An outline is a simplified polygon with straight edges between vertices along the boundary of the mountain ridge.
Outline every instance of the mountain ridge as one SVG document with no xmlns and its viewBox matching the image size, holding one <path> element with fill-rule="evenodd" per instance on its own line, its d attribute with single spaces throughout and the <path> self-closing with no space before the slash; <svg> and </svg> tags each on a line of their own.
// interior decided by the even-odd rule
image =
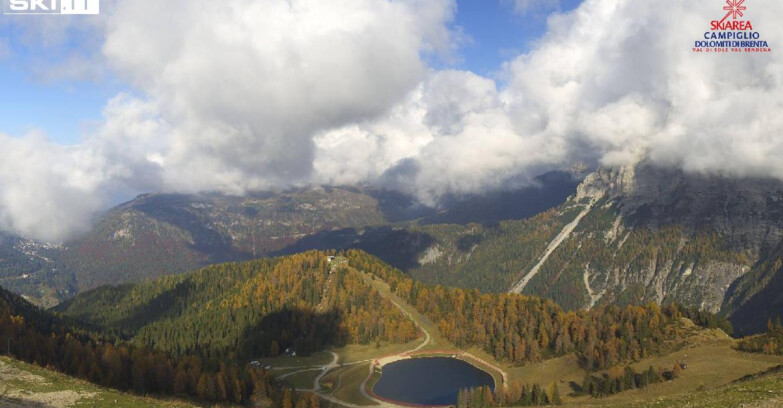
<svg viewBox="0 0 783 408">
<path fill-rule="evenodd" d="M 552 172 L 540 176 L 534 186 L 488 194 L 445 197 L 443 207 L 432 208 L 421 205 L 414 198 L 398 192 L 366 187 L 312 187 L 230 196 L 217 193 L 193 194 L 143 194 L 106 212 L 87 233 L 53 249 L 47 244 L 10 236 L 6 246 L 0 240 L 0 258 L 6 250 L 8 257 L 24 261 L 23 269 L 0 263 L 0 282 L 40 304 L 51 306 L 81 291 L 102 285 L 136 281 L 197 269 L 208 264 L 295 253 L 303 250 L 348 247 L 355 241 L 368 237 L 385 239 L 411 224 L 465 223 L 472 222 L 492 223 L 506 217 L 525 218 L 557 205 L 573 192 L 579 182 L 569 172 Z M 33 251 L 46 252 L 48 261 L 39 260 L 43 267 L 35 267 L 28 254 L 14 247 L 17 241 L 28 242 Z M 35 285 L 14 281 L 26 275 Z"/>
<path fill-rule="evenodd" d="M 530 274 L 530 278 L 520 287 L 521 293 L 551 298 L 570 311 L 608 304 L 678 303 L 734 318 L 740 334 L 764 329 L 765 319 L 778 317 L 779 313 L 764 306 L 779 299 L 771 288 L 783 286 L 779 261 L 783 256 L 783 182 L 761 178 L 726 178 L 666 168 L 646 160 L 632 165 L 597 169 L 580 182 L 565 173 L 553 173 L 541 180 L 541 186 L 511 192 L 447 199 L 448 206 L 441 210 L 416 206 L 414 200 L 398 193 L 342 187 L 302 189 L 235 197 L 216 195 L 145 195 L 114 209 L 83 240 L 69 245 L 60 253 L 67 268 L 74 271 L 81 290 L 102 285 L 136 281 L 196 269 L 207 264 L 289 254 L 314 249 L 362 249 L 426 282 L 490 292 L 507 292 Z M 499 220 L 501 216 L 517 216 L 521 219 Z"/>
</svg>

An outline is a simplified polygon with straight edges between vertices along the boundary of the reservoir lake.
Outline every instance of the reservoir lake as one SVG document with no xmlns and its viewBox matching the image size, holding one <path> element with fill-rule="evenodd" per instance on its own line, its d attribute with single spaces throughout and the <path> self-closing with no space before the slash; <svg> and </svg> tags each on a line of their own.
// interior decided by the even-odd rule
<svg viewBox="0 0 783 408">
<path fill-rule="evenodd" d="M 409 404 L 422 405 L 452 405 L 456 404 L 459 391 L 466 388 L 473 388 L 488 386 L 494 390 L 494 380 L 491 375 L 466 362 L 455 358 L 441 357 L 407 359 L 391 363 L 383 367 L 382 376 L 373 388 L 373 392 L 378 396 L 385 399 Z"/>
</svg>

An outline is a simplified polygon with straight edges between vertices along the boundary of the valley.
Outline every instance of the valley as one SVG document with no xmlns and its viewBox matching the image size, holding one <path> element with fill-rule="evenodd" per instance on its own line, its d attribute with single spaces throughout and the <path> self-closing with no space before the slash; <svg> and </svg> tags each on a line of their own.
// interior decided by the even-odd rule
<svg viewBox="0 0 783 408">
<path fill-rule="evenodd" d="M 783 56 L 770 50 L 783 42 L 783 1 L 531 0 L 77 0 L 3 0 L 0 47 L 0 408 L 783 408 L 783 90 Z"/>
<path fill-rule="evenodd" d="M 665 396 L 673 401 L 688 396 L 696 407 L 700 397 L 712 401 L 712 395 L 723 393 L 734 395 L 739 392 L 733 382 L 745 376 L 766 371 L 783 363 L 783 356 L 760 356 L 736 351 L 737 342 L 720 330 L 699 328 L 688 320 L 682 320 L 680 338 L 671 346 L 672 351 L 659 356 L 641 359 L 631 365 L 640 371 L 649 366 L 668 367 L 679 362 L 687 362 L 688 367 L 677 380 L 651 386 L 642 390 L 625 392 L 595 401 L 588 397 L 576 395 L 573 387 L 579 388 L 585 373 L 574 356 L 569 355 L 522 366 L 497 361 L 479 348 L 461 349 L 443 338 L 428 319 L 391 292 L 386 284 L 363 273 L 364 280 L 405 311 L 423 332 L 423 337 L 405 345 L 393 346 L 348 346 L 309 358 L 283 357 L 261 360 L 262 364 L 267 365 L 285 381 L 303 391 L 312 391 L 313 380 L 318 386 L 317 391 L 321 397 L 335 404 L 352 408 L 360 406 L 390 406 L 388 402 L 378 400 L 366 393 L 367 373 L 376 362 L 379 366 L 410 357 L 439 356 L 461 358 L 493 374 L 496 385 L 507 389 L 511 383 L 556 383 L 562 387 L 564 406 L 642 407 Z M 753 399 L 775 401 L 783 392 L 783 387 L 771 393 L 755 395 Z M 738 399 L 744 403 L 752 400 Z M 775 382 L 768 378 L 764 382 Z M 430 335 L 430 330 L 437 334 Z"/>
<path fill-rule="evenodd" d="M 252 360 L 279 381 L 303 394 L 303 401 L 315 393 L 325 404 L 350 408 L 399 405 L 379 399 L 372 392 L 372 386 L 383 366 L 400 360 L 437 356 L 460 359 L 492 375 L 496 390 L 503 390 L 507 399 L 534 383 L 540 390 L 558 388 L 558 399 L 564 406 L 642 406 L 661 397 L 698 396 L 708 399 L 719 393 L 738 393 L 736 381 L 783 364 L 783 357 L 739 352 L 737 342 L 719 329 L 703 328 L 680 316 L 677 310 L 662 311 L 656 308 L 598 309 L 592 312 L 565 312 L 553 303 L 514 294 L 483 295 L 473 292 L 426 285 L 411 279 L 363 252 L 351 251 L 341 254 L 314 252 L 271 260 L 213 266 L 194 273 L 163 278 L 155 283 L 92 291 L 60 306 L 67 316 L 84 318 L 87 324 L 112 330 L 137 347 L 148 345 L 174 356 L 189 348 L 203 357 L 204 370 L 216 363 L 237 358 L 247 367 Z M 614 393 L 597 399 L 584 394 L 583 383 L 587 367 L 595 378 L 613 378 L 628 365 L 637 373 L 652 367 L 664 373 L 680 362 L 688 365 L 676 378 L 634 390 Z M 530 324 L 532 337 L 504 340 L 507 328 L 490 336 L 500 335 L 499 343 L 474 325 L 475 333 L 461 332 L 462 324 L 478 323 L 488 329 L 499 323 L 488 314 L 492 309 L 507 316 L 499 321 L 514 319 L 514 313 L 521 313 L 524 320 L 541 319 L 540 324 Z M 579 333 L 590 338 L 585 328 L 601 333 L 604 319 L 619 319 L 617 323 L 642 337 L 629 339 L 617 333 L 612 341 L 594 346 L 579 342 Z M 302 327 L 296 321 L 316 318 L 308 310 L 329 314 L 334 309 L 349 312 L 336 314 L 345 324 L 334 325 L 327 320 Z M 11 295 L 10 302 L 32 322 L 45 318 Z M 436 305 L 471 303 L 479 319 L 457 317 L 472 309 L 444 309 Z M 235 322 L 247 321 L 259 331 L 225 331 L 228 316 Z M 190 340 L 182 335 L 194 329 L 168 331 L 183 324 L 200 330 L 200 339 Z M 370 320 L 384 325 L 354 326 L 350 321 L 382 311 Z M 530 348 L 501 354 L 500 344 L 518 345 L 530 342 Z M 643 334 L 642 328 L 656 321 L 663 325 L 660 334 Z M 775 383 L 776 371 L 754 380 L 764 384 Z M 779 396 L 773 388 L 769 395 L 754 395 L 754 401 L 773 400 Z M 274 312 L 295 305 L 300 309 L 296 314 Z M 206 391 L 198 391 L 197 398 L 221 398 Z M 399 327 L 394 336 L 381 330 L 386 325 Z M 245 314 L 251 310 L 266 310 L 274 316 Z M 569 344 L 558 333 L 576 336 Z M 361 329 L 379 330 L 376 335 L 362 334 Z M 611 356 L 624 348 L 632 354 Z M 181 338 L 174 342 L 167 338 L 178 332 Z M 155 305 L 156 314 L 145 313 L 150 305 Z M 285 391 L 269 398 L 288 398 Z M 561 333 L 555 324 L 564 325 L 567 331 Z M 261 319 L 261 325 L 254 326 L 253 319 Z M 8 390 L 7 399 L 18 394 Z M 281 291 L 272 292 L 271 282 Z M 515 312 L 515 303 L 525 307 Z M 593 322 L 581 328 L 580 321 Z M 221 344 L 232 345 L 225 352 Z M 631 320 L 621 323 L 627 313 Z M 88 310 L 105 310 L 97 314 Z"/>
<path fill-rule="evenodd" d="M 491 375 L 495 397 L 519 406 L 558 402 L 567 406 L 639 406 L 679 395 L 707 400 L 742 389 L 734 382 L 783 364 L 781 357 L 742 352 L 743 340 L 734 340 L 717 327 L 732 331 L 722 317 L 745 316 L 763 303 L 760 297 L 776 287 L 780 268 L 777 226 L 735 226 L 733 218 L 745 214 L 723 200 L 719 219 L 685 213 L 677 220 L 656 215 L 656 201 L 645 197 L 646 189 L 661 189 L 649 175 L 659 171 L 642 163 L 635 168 L 592 172 L 562 204 L 523 219 L 437 224 L 462 206 L 435 214 L 411 207 L 405 199 L 341 189 L 303 190 L 245 198 L 166 196 L 145 196 L 114 211 L 89 246 L 46 247 L 14 240 L 30 260 L 66 270 L 94 249 L 114 266 L 102 280 L 134 270 L 125 284 L 88 288 L 101 283 L 75 273 L 82 293 L 61 302 L 51 311 L 67 321 L 54 320 L 45 330 L 93 331 L 90 349 L 106 340 L 133 349 L 156 350 L 150 358 L 169 358 L 173 375 L 200 367 L 204 375 L 184 378 L 177 395 L 195 401 L 247 403 L 260 383 L 245 374 L 261 370 L 269 384 L 262 399 L 274 405 L 288 400 L 314 408 L 314 394 L 324 404 L 351 408 L 404 405 L 380 398 L 371 391 L 386 365 L 418 358 L 457 358 Z M 279 218 L 281 212 L 291 212 L 278 234 L 259 240 L 277 229 L 265 224 L 243 235 L 242 228 L 254 219 Z M 737 322 L 740 336 L 776 314 L 766 307 L 763 313 Z M 153 389 L 165 396 L 174 391 L 173 385 L 133 384 L 125 390 Z M 753 217 L 775 220 L 773 204 L 744 203 L 763 215 Z M 246 261 L 252 257 L 318 248 L 338 248 Z M 218 386 L 230 376 L 246 379 L 248 385 Z M 749 382 L 775 384 L 776 372 Z M 708 207 L 697 194 L 687 205 Z M 688 367 L 672 379 L 673 367 L 681 363 Z M 33 321 L 45 316 L 25 306 Z M 683 177 L 684 190 L 696 182 Z M 89 369 L 75 374 L 89 380 Z M 481 398 L 490 398 L 488 392 L 478 388 Z M 159 270 L 175 272 L 158 278 Z M 75 370 L 59 362 L 60 370 Z"/>
<path fill-rule="evenodd" d="M 560 204 L 575 191 L 579 179 L 566 172 L 551 172 L 537 178 L 536 185 L 499 193 L 449 198 L 441 209 L 422 206 L 412 197 L 392 191 L 357 187 L 315 187 L 254 193 L 243 196 L 216 194 L 146 194 L 111 209 L 98 218 L 90 230 L 65 243 L 49 244 L 7 234 L 0 236 L 0 284 L 13 289 L 39 305 L 50 307 L 83 291 L 107 284 L 129 283 L 194 270 L 210 264 L 297 253 L 312 249 L 341 249 L 357 247 L 379 254 L 398 265 L 415 266 L 419 253 L 433 242 L 429 232 L 447 225 L 475 223 L 492 224 L 503 220 L 528 218 Z"/>
</svg>

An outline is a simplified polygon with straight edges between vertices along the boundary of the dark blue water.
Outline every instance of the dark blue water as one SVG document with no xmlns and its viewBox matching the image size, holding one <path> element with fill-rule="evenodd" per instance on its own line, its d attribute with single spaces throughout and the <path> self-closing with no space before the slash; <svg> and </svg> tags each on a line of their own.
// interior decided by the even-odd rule
<svg viewBox="0 0 783 408">
<path fill-rule="evenodd" d="M 494 381 L 491 375 L 459 359 L 438 357 L 436 358 L 417 358 L 395 362 L 384 366 L 381 378 L 373 388 L 374 394 L 387 399 L 414 404 L 427 405 L 456 405 L 458 393 L 461 389 L 489 386 L 494 390 Z"/>
</svg>

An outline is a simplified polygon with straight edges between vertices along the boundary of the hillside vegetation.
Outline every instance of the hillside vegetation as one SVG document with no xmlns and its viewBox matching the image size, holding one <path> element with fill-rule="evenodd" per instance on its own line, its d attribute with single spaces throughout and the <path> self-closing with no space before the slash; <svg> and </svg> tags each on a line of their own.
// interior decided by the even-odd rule
<svg viewBox="0 0 783 408">
<path fill-rule="evenodd" d="M 169 276 L 152 282 L 96 289 L 62 304 L 57 309 L 67 314 L 115 332 L 139 345 L 147 345 L 177 355 L 198 355 L 208 359 L 247 358 L 278 355 L 290 347 L 303 354 L 321 350 L 328 345 L 338 346 L 350 343 L 367 343 L 377 341 L 406 342 L 419 335 L 413 323 L 390 303 L 368 288 L 359 277 L 341 268 L 332 268 L 325 252 L 313 252 L 293 256 L 211 266 L 190 274 Z"/>
<path fill-rule="evenodd" d="M 583 366 L 593 371 L 661 352 L 665 343 L 676 336 L 675 323 L 690 310 L 671 305 L 663 309 L 652 303 L 645 306 L 603 306 L 591 311 L 567 311 L 551 300 L 510 294 L 482 294 L 478 291 L 429 285 L 414 280 L 363 251 L 352 250 L 345 253 L 349 268 L 329 264 L 327 252 L 313 251 L 298 255 L 242 263 L 211 266 L 194 273 L 163 278 L 158 281 L 114 288 L 102 288 L 79 296 L 57 308 L 63 313 L 115 332 L 137 345 L 154 347 L 178 355 L 196 354 L 209 359 L 213 358 L 271 356 L 289 347 L 304 353 L 322 350 L 327 345 L 337 346 L 380 341 L 407 342 L 419 334 L 410 319 L 367 285 L 353 269 L 372 274 L 386 282 L 394 293 L 434 323 L 442 337 L 461 348 L 480 347 L 499 361 L 522 363 L 536 362 L 576 352 Z M 705 318 L 705 325 L 715 321 Z"/>
<path fill-rule="evenodd" d="M 68 318 L 86 319 L 89 323 L 78 330 L 62 318 L 40 310 L 6 292 L 0 323 L 0 336 L 13 335 L 13 345 L 30 345 L 12 350 L 16 357 L 112 388 L 133 393 L 188 397 L 200 401 L 221 401 L 246 404 L 266 400 L 276 408 L 285 408 L 287 402 L 311 408 L 319 398 L 287 391 L 265 371 L 246 364 L 259 357 L 302 390 L 318 392 L 321 398 L 336 398 L 318 388 L 325 356 L 305 357 L 299 368 L 290 366 L 301 357 L 317 351 L 349 349 L 351 364 L 328 378 L 353 385 L 351 390 L 338 386 L 337 395 L 352 401 L 366 401 L 357 391 L 367 372 L 367 359 L 378 358 L 374 348 L 436 352 L 442 347 L 466 350 L 497 369 L 510 384 L 500 394 L 492 393 L 493 401 L 555 402 L 555 393 L 567 404 L 596 402 L 592 395 L 619 401 L 642 390 L 696 388 L 688 378 L 701 369 L 703 357 L 711 364 L 723 359 L 744 376 L 768 368 L 774 361 L 761 362 L 731 350 L 733 340 L 717 329 L 699 329 L 683 324 L 685 316 L 706 327 L 728 327 L 712 314 L 675 306 L 602 306 L 589 311 L 567 311 L 551 300 L 517 294 L 483 294 L 479 291 L 429 285 L 414 280 L 365 252 L 353 250 L 341 253 L 315 251 L 278 258 L 210 266 L 199 271 L 138 284 L 96 289 L 60 306 Z M 661 381 L 675 378 L 681 355 L 690 355 L 695 371 L 682 374 L 686 380 Z M 550 376 L 536 374 L 538 366 L 573 359 Z M 492 406 L 497 403 L 479 402 L 477 395 L 489 395 L 484 391 L 467 392 L 465 400 L 469 406 Z M 296 350 L 298 359 L 273 358 Z M 699 350 L 715 349 L 714 355 L 701 357 Z M 690 351 L 690 347 L 703 337 L 706 343 Z M 336 354 L 329 367 L 340 368 Z M 102 334 L 92 334 L 91 327 L 102 328 Z M 427 338 L 417 347 L 414 338 Z"/>
<path fill-rule="evenodd" d="M 560 204 L 575 191 L 579 179 L 566 172 L 550 172 L 537 178 L 534 185 L 505 191 L 482 194 L 444 197 L 437 207 L 428 207 L 401 193 L 368 187 L 314 187 L 268 192 L 251 192 L 241 196 L 214 194 L 146 194 L 109 210 L 98 219 L 89 231 L 64 243 L 49 244 L 0 233 L 0 284 L 42 306 L 49 307 L 71 297 L 77 292 L 103 285 L 138 281 L 191 271 L 210 264 L 297 253 L 313 249 L 339 249 L 361 247 L 377 254 L 389 254 L 388 260 L 405 260 L 405 267 L 416 264 L 419 253 L 427 248 L 432 239 L 423 232 L 407 231 L 405 227 L 416 226 L 480 223 L 488 226 L 503 220 L 528 218 Z M 396 245 L 400 251 L 393 251 L 389 245 Z"/>
<path fill-rule="evenodd" d="M 98 331 L 80 329 L 57 316 L 40 310 L 15 295 L 2 291 L 0 306 L 0 337 L 11 339 L 12 355 L 21 360 L 52 368 L 96 384 L 141 395 L 149 394 L 188 397 L 201 401 L 255 404 L 283 408 L 296 405 L 302 408 L 317 407 L 320 401 L 308 393 L 296 393 L 283 387 L 266 371 L 248 364 L 249 359 L 263 356 L 272 357 L 295 351 L 299 355 L 347 344 L 370 344 L 380 342 L 407 342 L 419 336 L 416 326 L 405 314 L 371 289 L 357 273 L 331 264 L 325 252 L 310 252 L 305 254 L 236 264 L 215 265 L 189 274 L 168 277 L 134 286 L 98 289 L 63 305 L 61 309 L 90 323 L 84 326 Z"/>
<path fill-rule="evenodd" d="M 150 394 L 189 397 L 205 401 L 244 403 L 263 400 L 280 401 L 282 394 L 270 375 L 264 371 L 230 361 L 221 362 L 204 360 L 198 356 L 174 356 L 165 352 L 146 347 L 138 347 L 74 327 L 58 317 L 37 309 L 21 298 L 0 289 L 0 337 L 10 342 L 11 357 L 51 369 L 103 386 L 140 395 Z"/>
<path fill-rule="evenodd" d="M 4 357 L 0 357 L 0 406 L 7 408 L 28 408 L 32 407 L 63 408 L 83 406 L 98 407 L 151 408 L 195 408 L 203 405 L 182 400 L 170 399 L 158 399 L 147 397 L 142 397 L 105 388 L 52 371 Z"/>
<path fill-rule="evenodd" d="M 351 266 L 374 274 L 387 281 L 395 294 L 410 304 L 436 324 L 441 334 L 451 342 L 463 348 L 479 347 L 500 361 L 519 363 L 537 362 L 575 352 L 586 370 L 604 369 L 626 361 L 632 361 L 664 351 L 663 345 L 677 336 L 676 325 L 685 310 L 672 304 L 663 309 L 653 303 L 643 306 L 607 306 L 588 311 L 566 311 L 554 302 L 535 297 L 512 294 L 482 294 L 478 291 L 428 285 L 411 279 L 377 259 L 361 251 L 348 251 L 347 256 Z"/>
<path fill-rule="evenodd" d="M 194 270 L 207 264 L 255 258 L 282 250 L 304 236 L 333 229 L 381 224 L 386 222 L 377 200 L 368 195 L 346 189 L 328 188 L 294 190 L 286 192 L 258 194 L 242 197 L 213 194 L 201 195 L 147 195 L 115 208 L 100 220 L 86 236 L 69 244 L 61 256 L 66 266 L 76 274 L 79 288 L 83 290 L 110 283 L 131 282 Z"/>
<path fill-rule="evenodd" d="M 69 271 L 59 257 L 62 247 L 55 245 L 38 243 L 0 232 L 0 285 L 15 293 L 24 294 L 27 299 L 44 307 L 54 306 L 62 300 L 74 296 L 77 292 L 77 288 L 75 275 Z"/>
</svg>

